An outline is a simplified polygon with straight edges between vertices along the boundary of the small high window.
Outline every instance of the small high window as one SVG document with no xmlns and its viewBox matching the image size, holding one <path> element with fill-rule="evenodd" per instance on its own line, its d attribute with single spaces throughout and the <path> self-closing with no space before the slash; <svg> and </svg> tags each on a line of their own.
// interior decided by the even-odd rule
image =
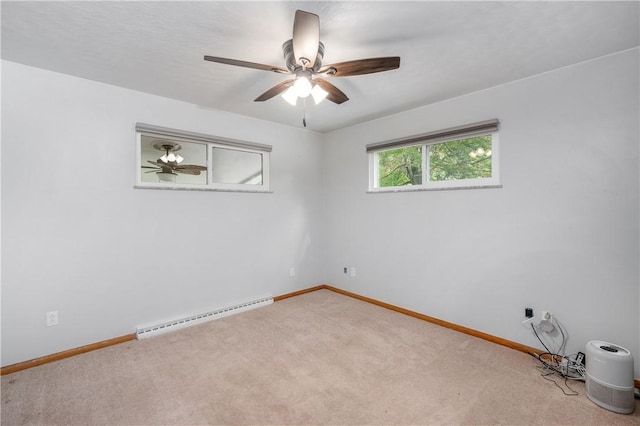
<svg viewBox="0 0 640 426">
<path fill-rule="evenodd" d="M 137 187 L 144 188 L 189 189 L 264 192 L 269 192 L 269 164 L 270 146 L 239 141 L 148 125 L 138 123 L 136 127 L 137 145 Z"/>
<path fill-rule="evenodd" d="M 460 188 L 494 187 L 500 186 L 498 165 L 498 120 L 484 122 L 433 132 L 408 138 L 369 145 L 367 149 L 369 155 L 370 191 L 376 192 Z"/>
</svg>

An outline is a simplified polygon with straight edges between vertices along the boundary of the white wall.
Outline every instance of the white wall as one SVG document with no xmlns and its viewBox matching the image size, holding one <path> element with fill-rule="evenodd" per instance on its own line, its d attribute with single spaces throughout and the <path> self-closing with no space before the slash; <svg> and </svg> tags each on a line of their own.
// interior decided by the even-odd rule
<svg viewBox="0 0 640 426">
<path fill-rule="evenodd" d="M 3 61 L 2 75 L 2 366 L 134 332 L 137 325 L 173 318 L 270 294 L 277 295 L 316 285 L 321 275 L 321 139 L 319 134 L 265 122 Z M 271 162 L 271 194 L 147 190 L 135 188 L 135 141 L 134 124 L 138 122 L 272 145 Z M 60 323 L 57 327 L 45 327 L 45 312 L 58 310 Z M 289 277 L 289 267 L 296 267 L 296 277 Z"/>
<path fill-rule="evenodd" d="M 521 325 L 525 306 L 552 311 L 569 331 L 568 353 L 583 350 L 587 340 L 603 339 L 627 347 L 636 355 L 636 377 L 640 377 L 639 250 L 639 72 L 638 49 L 628 51 L 327 134 L 325 142 L 325 277 L 331 285 L 514 341 L 541 348 L 534 336 Z M 494 118 L 500 119 L 502 189 L 489 189 L 367 194 L 367 144 Z M 358 268 L 355 278 L 343 273 L 344 265 Z"/>
</svg>

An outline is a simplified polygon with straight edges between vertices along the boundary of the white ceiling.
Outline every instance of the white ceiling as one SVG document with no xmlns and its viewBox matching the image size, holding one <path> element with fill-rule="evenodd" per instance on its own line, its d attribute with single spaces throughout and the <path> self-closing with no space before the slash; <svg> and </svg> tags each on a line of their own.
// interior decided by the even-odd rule
<svg viewBox="0 0 640 426">
<path fill-rule="evenodd" d="M 296 8 L 320 15 L 321 39 L 325 45 L 324 64 L 380 56 L 401 56 L 400 69 L 383 73 L 331 79 L 333 83 L 348 95 L 350 100 L 340 105 L 326 101 L 317 106 L 307 102 L 307 129 L 325 132 L 505 83 L 543 72 L 638 46 L 640 37 L 638 1 L 616 2 L 442 2 L 278 1 L 244 2 L 231 1 L 127 2 L 1 2 L 1 53 L 3 59 L 192 103 L 202 107 L 227 111 L 298 127 L 302 127 L 303 105 L 292 107 L 279 97 L 260 103 L 252 102 L 255 97 L 289 76 L 204 61 L 204 54 L 285 67 L 280 45 L 290 38 Z"/>
</svg>

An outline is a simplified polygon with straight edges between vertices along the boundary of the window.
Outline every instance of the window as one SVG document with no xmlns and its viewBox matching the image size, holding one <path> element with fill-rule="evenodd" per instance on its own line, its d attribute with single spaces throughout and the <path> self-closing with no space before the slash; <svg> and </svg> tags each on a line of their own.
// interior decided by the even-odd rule
<svg viewBox="0 0 640 426">
<path fill-rule="evenodd" d="M 498 120 L 484 122 L 442 130 L 408 138 L 368 145 L 370 182 L 369 189 L 373 192 L 463 188 L 494 187 L 500 186 L 498 164 L 499 153 L 498 146 Z"/>
<path fill-rule="evenodd" d="M 226 148 L 222 148 L 214 146 L 212 149 L 212 182 L 220 184 L 262 185 L 263 179 L 263 159 L 261 153 Z"/>
<path fill-rule="evenodd" d="M 137 145 L 137 188 L 223 190 L 231 191 L 269 192 L 269 164 L 270 146 L 221 138 L 138 123 L 136 127 Z"/>
</svg>

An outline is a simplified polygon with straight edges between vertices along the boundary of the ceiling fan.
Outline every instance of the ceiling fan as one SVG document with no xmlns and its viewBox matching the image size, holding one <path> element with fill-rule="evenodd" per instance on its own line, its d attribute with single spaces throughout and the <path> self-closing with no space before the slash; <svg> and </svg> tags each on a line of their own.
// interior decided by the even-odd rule
<svg viewBox="0 0 640 426">
<path fill-rule="evenodd" d="M 337 104 L 341 104 L 349 99 L 343 92 L 323 77 L 344 77 L 381 72 L 399 68 L 400 62 L 400 57 L 382 57 L 348 61 L 323 66 L 324 45 L 319 39 L 319 17 L 315 14 L 298 10 L 295 14 L 292 39 L 285 42 L 282 47 L 286 68 L 226 58 L 205 55 L 204 59 L 208 61 L 268 71 L 296 76 L 280 83 L 269 89 L 254 100 L 258 102 L 266 101 L 277 95 L 282 94 L 285 99 L 294 106 L 298 97 L 305 98 L 311 94 L 316 104 L 325 98 Z"/>
<path fill-rule="evenodd" d="M 155 167 L 147 166 L 140 166 L 143 168 L 152 169 L 144 173 L 156 173 L 160 180 L 167 181 L 173 180 L 179 174 L 200 175 L 200 173 L 207 170 L 206 166 L 192 165 L 183 165 L 184 158 L 178 154 L 174 154 L 182 148 L 180 144 L 172 141 L 163 140 L 159 140 L 152 143 L 153 148 L 164 153 L 164 155 L 155 161 L 146 161 Z"/>
</svg>

